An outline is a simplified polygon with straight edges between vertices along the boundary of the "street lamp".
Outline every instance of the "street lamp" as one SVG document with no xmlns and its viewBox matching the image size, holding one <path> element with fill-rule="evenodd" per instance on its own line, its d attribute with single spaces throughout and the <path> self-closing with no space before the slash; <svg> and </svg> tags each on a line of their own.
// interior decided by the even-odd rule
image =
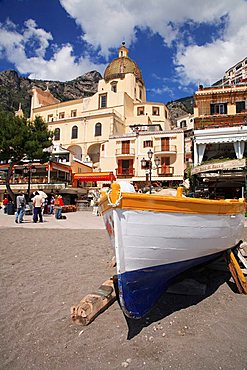
<svg viewBox="0 0 247 370">
<path fill-rule="evenodd" d="M 151 195 L 152 189 L 152 169 L 156 169 L 158 170 L 160 162 L 160 158 L 156 157 L 155 157 L 154 161 L 155 165 L 155 167 L 153 167 L 152 162 L 152 158 L 154 153 L 153 152 L 150 148 L 147 154 L 148 155 L 148 159 L 143 158 L 141 161 L 141 166 L 144 168 L 148 168 L 149 173 L 148 171 L 149 177 L 148 175 L 149 180 L 150 192 Z"/>
<path fill-rule="evenodd" d="M 27 174 L 28 174 L 28 201 L 30 201 L 30 195 L 31 179 L 31 174 L 36 172 L 36 168 L 33 167 L 32 164 L 28 164 L 24 169 L 23 172 Z"/>
<path fill-rule="evenodd" d="M 47 180 L 48 184 L 49 184 L 51 180 L 51 165 L 52 157 L 53 149 L 53 145 L 50 146 L 50 147 L 43 149 L 43 151 L 49 153 L 48 166 L 48 182 Z"/>
</svg>

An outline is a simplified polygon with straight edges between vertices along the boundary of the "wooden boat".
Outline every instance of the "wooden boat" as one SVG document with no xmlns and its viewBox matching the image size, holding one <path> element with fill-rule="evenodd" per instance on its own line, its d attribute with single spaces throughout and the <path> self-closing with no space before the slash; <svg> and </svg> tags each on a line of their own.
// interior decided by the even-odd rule
<svg viewBox="0 0 247 370">
<path fill-rule="evenodd" d="M 244 226 L 245 203 L 244 199 L 234 200 L 214 200 L 195 198 L 187 198 L 182 196 L 183 188 L 179 187 L 176 196 L 165 196 L 153 194 L 143 194 L 127 192 L 121 192 L 119 183 L 113 183 L 110 191 L 102 196 L 100 200 L 100 209 L 103 216 L 107 231 L 115 249 L 120 303 L 124 312 L 128 317 L 141 318 L 150 310 L 174 279 L 178 275 L 187 269 L 218 257 L 223 251 L 233 247 L 241 240 Z"/>
</svg>

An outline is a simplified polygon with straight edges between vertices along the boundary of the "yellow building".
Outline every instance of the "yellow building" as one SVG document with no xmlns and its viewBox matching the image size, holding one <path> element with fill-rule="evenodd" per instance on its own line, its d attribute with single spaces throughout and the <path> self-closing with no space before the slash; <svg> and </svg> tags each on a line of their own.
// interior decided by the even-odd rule
<svg viewBox="0 0 247 370">
<path fill-rule="evenodd" d="M 36 116 L 40 116 L 48 123 L 49 129 L 54 130 L 54 144 L 60 145 L 71 152 L 71 156 L 84 163 L 91 163 L 92 171 L 99 172 L 112 171 L 117 178 L 125 178 L 137 182 L 146 182 L 146 169 L 140 165 L 143 157 L 147 158 L 147 152 L 151 149 L 153 153 L 153 160 L 158 157 L 160 162 L 159 170 L 153 170 L 153 180 L 164 181 L 182 181 L 184 170 L 184 157 L 183 130 L 177 129 L 171 131 L 168 109 L 163 103 L 146 102 L 146 91 L 141 72 L 137 64 L 128 57 L 128 50 L 123 44 L 119 50 L 119 56 L 108 65 L 105 71 L 103 79 L 99 81 L 97 93 L 90 97 L 63 102 L 56 100 L 48 89 L 43 91 L 35 86 L 32 91 L 31 120 Z"/>
</svg>

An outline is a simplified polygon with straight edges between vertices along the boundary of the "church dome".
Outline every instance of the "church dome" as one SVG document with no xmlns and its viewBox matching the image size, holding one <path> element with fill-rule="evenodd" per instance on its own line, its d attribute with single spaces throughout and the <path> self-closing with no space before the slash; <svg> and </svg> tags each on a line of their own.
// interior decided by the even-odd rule
<svg viewBox="0 0 247 370">
<path fill-rule="evenodd" d="M 132 73 L 136 76 L 137 80 L 143 82 L 141 72 L 137 64 L 132 60 L 128 57 L 128 49 L 124 46 L 124 42 L 123 45 L 119 50 L 119 57 L 113 60 L 107 67 L 104 74 L 104 80 L 107 82 L 114 79 L 119 78 L 124 78 L 125 74 Z"/>
</svg>

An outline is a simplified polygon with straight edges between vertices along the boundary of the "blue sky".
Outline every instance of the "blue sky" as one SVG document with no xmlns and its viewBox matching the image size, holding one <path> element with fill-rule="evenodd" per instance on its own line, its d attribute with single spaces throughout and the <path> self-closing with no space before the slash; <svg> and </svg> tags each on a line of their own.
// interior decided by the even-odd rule
<svg viewBox="0 0 247 370">
<path fill-rule="evenodd" d="M 225 71 L 247 55 L 247 0 L 241 0 L 120 0 L 0 0 L 0 71 L 13 68 L 21 75 L 36 79 L 65 81 L 70 80 L 92 70 L 96 70 L 103 74 L 105 68 L 110 61 L 117 56 L 118 48 L 124 40 L 129 50 L 129 56 L 140 66 L 147 91 L 147 100 L 166 102 L 194 94 L 199 84 L 210 85 L 222 77 Z"/>
</svg>

